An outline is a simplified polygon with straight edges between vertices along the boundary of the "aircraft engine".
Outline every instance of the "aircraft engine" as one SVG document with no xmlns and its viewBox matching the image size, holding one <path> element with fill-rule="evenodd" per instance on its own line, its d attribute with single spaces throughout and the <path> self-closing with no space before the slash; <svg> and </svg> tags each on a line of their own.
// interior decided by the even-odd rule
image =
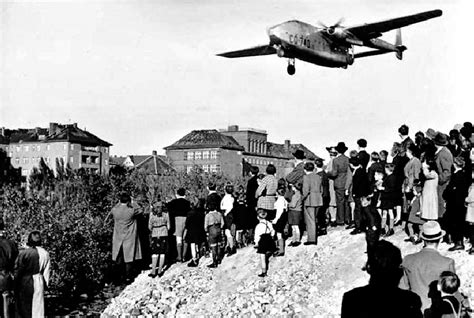
<svg viewBox="0 0 474 318">
<path fill-rule="evenodd" d="M 347 38 L 347 35 L 345 31 L 344 33 L 344 30 L 340 28 L 329 27 L 326 31 L 327 31 L 328 35 L 329 35 L 338 39 L 343 40 Z"/>
<path fill-rule="evenodd" d="M 277 52 L 277 56 L 281 58 L 286 56 L 286 53 L 284 49 L 280 46 L 279 46 L 276 51 Z"/>
</svg>

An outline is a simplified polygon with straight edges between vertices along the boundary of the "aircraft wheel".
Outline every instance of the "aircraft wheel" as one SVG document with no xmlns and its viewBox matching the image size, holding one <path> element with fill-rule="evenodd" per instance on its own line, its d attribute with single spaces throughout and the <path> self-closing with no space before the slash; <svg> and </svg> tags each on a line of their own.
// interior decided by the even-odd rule
<svg viewBox="0 0 474 318">
<path fill-rule="evenodd" d="M 296 70 L 295 71 L 295 66 L 293 65 L 288 65 L 287 70 L 288 74 L 290 75 L 294 75 Z"/>
</svg>

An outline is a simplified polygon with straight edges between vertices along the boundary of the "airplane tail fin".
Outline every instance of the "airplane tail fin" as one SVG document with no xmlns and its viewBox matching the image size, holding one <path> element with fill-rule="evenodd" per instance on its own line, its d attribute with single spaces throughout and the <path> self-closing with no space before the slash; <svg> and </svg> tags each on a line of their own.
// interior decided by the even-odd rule
<svg viewBox="0 0 474 318">
<path fill-rule="evenodd" d="M 403 56 L 403 50 L 404 52 L 407 48 L 402 44 L 402 40 L 401 29 L 397 29 L 395 44 L 395 45 L 397 49 L 396 53 L 396 57 L 400 60 L 402 60 Z"/>
</svg>

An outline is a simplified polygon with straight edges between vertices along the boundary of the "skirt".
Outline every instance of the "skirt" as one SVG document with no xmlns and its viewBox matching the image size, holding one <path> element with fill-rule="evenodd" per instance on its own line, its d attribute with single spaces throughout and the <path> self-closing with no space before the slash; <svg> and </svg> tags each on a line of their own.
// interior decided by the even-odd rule
<svg viewBox="0 0 474 318">
<path fill-rule="evenodd" d="M 175 230 L 174 235 L 177 237 L 183 237 L 184 231 L 185 229 L 186 217 L 177 217 L 179 216 L 175 217 Z"/>
<path fill-rule="evenodd" d="M 152 237 L 151 240 L 151 250 L 152 254 L 166 254 L 168 249 L 168 238 L 164 236 L 159 236 L 161 237 Z"/>
<path fill-rule="evenodd" d="M 275 231 L 279 233 L 283 233 L 286 225 L 288 222 L 288 213 L 284 211 L 278 220 L 277 223 L 273 226 Z"/>
<path fill-rule="evenodd" d="M 290 210 L 288 212 L 288 223 L 291 225 L 299 225 L 302 223 L 303 219 L 303 215 L 302 211 Z"/>
<path fill-rule="evenodd" d="M 272 253 L 276 251 L 276 246 L 275 242 L 269 233 L 265 233 L 260 236 L 260 240 L 259 240 L 257 249 L 257 253 L 260 254 Z"/>
</svg>

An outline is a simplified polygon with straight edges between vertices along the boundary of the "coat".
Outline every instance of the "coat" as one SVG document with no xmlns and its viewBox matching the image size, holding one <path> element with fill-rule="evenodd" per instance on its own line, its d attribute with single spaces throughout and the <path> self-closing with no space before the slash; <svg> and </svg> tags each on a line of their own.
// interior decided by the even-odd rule
<svg viewBox="0 0 474 318">
<path fill-rule="evenodd" d="M 470 184 L 470 180 L 467 179 L 466 175 L 463 170 L 459 170 L 452 175 L 450 180 L 446 188 L 443 193 L 443 197 L 446 202 L 446 212 L 443 217 L 449 222 L 453 222 L 461 225 L 465 222 L 466 212 L 465 200 L 468 195 L 469 188 Z"/>
<path fill-rule="evenodd" d="M 257 199 L 255 196 L 258 186 L 257 176 L 253 176 L 253 177 L 249 179 L 247 183 L 246 194 L 246 200 L 247 206 L 251 209 L 255 210 L 255 209 L 257 205 Z"/>
<path fill-rule="evenodd" d="M 343 154 L 341 154 L 332 160 L 332 169 L 328 173 L 330 178 L 334 179 L 334 189 L 341 189 L 348 190 L 347 179 L 348 172 L 350 172 L 349 163 L 349 158 Z"/>
<path fill-rule="evenodd" d="M 323 170 L 320 171 L 316 173 L 321 177 L 322 187 L 322 194 L 325 205 L 329 205 L 330 201 L 330 188 L 329 179 L 327 173 Z"/>
<path fill-rule="evenodd" d="M 303 179 L 303 188 L 302 193 L 304 205 L 306 207 L 314 207 L 323 206 L 323 187 L 322 180 L 321 176 L 314 172 L 305 175 Z"/>
<path fill-rule="evenodd" d="M 413 292 L 397 288 L 383 287 L 383 288 L 375 286 L 369 285 L 352 289 L 351 291 L 346 292 L 343 296 L 341 312 L 341 318 L 378 318 L 382 317 L 387 318 L 422 318 L 421 305 L 420 297 Z"/>
<path fill-rule="evenodd" d="M 413 184 L 415 179 L 419 179 L 419 177 L 421 170 L 421 163 L 419 159 L 415 157 L 414 157 L 408 161 L 404 168 L 405 182 L 405 187 L 409 188 L 410 190 L 413 188 Z"/>
<path fill-rule="evenodd" d="M 434 171 L 430 171 L 426 168 L 423 168 L 423 172 L 426 178 L 423 187 L 421 201 L 421 218 L 431 220 L 436 220 L 440 217 L 439 213 L 439 209 L 438 187 L 438 174 Z"/>
<path fill-rule="evenodd" d="M 440 151 L 438 151 L 435 155 L 435 159 L 438 171 L 439 178 L 438 180 L 438 184 L 441 185 L 448 183 L 451 176 L 453 165 L 453 157 L 451 153 L 446 147 L 442 147 Z"/>
<path fill-rule="evenodd" d="M 443 271 L 448 271 L 455 272 L 455 263 L 453 259 L 441 255 L 436 249 L 428 248 L 423 248 L 422 250 L 416 253 L 405 256 L 402 265 L 404 273 L 399 286 L 401 288 L 413 291 L 422 299 L 422 310 L 428 309 L 431 305 L 431 301 L 429 297 L 430 288 L 435 288 L 440 275 Z"/>
<path fill-rule="evenodd" d="M 370 191 L 368 176 L 364 168 L 359 168 L 354 171 L 354 173 L 352 177 L 352 193 L 354 197 L 355 198 L 359 198 L 364 197 L 369 195 Z"/>
<path fill-rule="evenodd" d="M 124 262 L 128 263 L 142 258 L 142 254 L 140 242 L 138 235 L 136 218 L 141 212 L 138 208 L 131 207 L 126 204 L 119 203 L 112 209 L 111 213 L 114 219 L 114 226 L 112 250 L 112 259 L 116 261 L 121 247 L 123 248 L 123 252 Z"/>
<path fill-rule="evenodd" d="M 361 165 L 362 165 L 363 169 L 367 169 L 367 166 L 370 160 L 370 155 L 364 150 L 362 150 L 358 152 L 357 156 L 360 161 Z"/>
</svg>

